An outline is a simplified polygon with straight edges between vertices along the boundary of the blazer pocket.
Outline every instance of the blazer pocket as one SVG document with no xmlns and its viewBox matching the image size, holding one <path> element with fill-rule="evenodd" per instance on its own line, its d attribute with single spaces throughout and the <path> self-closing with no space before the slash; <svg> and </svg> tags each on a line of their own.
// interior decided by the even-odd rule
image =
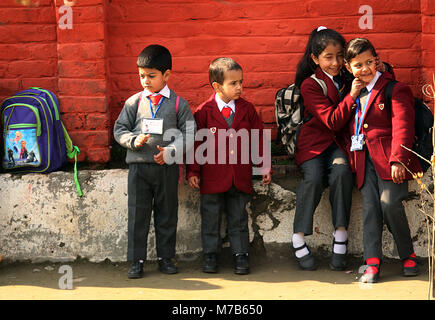
<svg viewBox="0 0 435 320">
<path fill-rule="evenodd" d="M 379 143 L 382 150 L 382 154 L 385 159 L 385 160 L 388 165 L 390 161 L 391 151 L 391 142 L 392 138 L 388 136 L 386 136 L 378 138 Z"/>
</svg>

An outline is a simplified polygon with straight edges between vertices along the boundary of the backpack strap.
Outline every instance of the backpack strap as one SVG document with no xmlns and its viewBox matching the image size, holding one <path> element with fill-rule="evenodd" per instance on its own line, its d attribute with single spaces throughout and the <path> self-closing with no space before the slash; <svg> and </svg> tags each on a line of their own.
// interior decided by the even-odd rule
<svg viewBox="0 0 435 320">
<path fill-rule="evenodd" d="M 387 110 L 391 110 L 392 106 L 392 95 L 394 86 L 397 81 L 395 80 L 390 80 L 392 81 L 388 82 L 385 88 L 385 99 L 384 103 Z"/>
<path fill-rule="evenodd" d="M 327 96 L 327 87 L 326 83 L 322 80 L 316 77 L 315 74 L 313 74 L 309 77 L 311 78 L 317 82 L 319 84 L 322 89 L 325 96 Z"/>
<path fill-rule="evenodd" d="M 179 97 L 177 94 L 176 105 L 175 107 L 176 113 L 178 113 L 179 105 Z"/>
</svg>

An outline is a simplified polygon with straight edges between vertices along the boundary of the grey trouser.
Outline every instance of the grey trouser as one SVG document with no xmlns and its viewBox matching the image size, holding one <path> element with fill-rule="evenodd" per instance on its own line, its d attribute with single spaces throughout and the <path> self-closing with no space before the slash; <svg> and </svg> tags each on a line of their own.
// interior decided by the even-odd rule
<svg viewBox="0 0 435 320">
<path fill-rule="evenodd" d="M 303 178 L 298 187 L 296 193 L 296 210 L 294 220 L 294 233 L 302 232 L 306 235 L 311 235 L 313 231 L 313 219 L 314 213 L 320 201 L 324 189 L 329 185 L 330 189 L 330 194 L 329 198 L 332 210 L 332 220 L 334 228 L 343 227 L 347 228 L 349 223 L 352 197 L 352 192 L 354 184 L 354 176 L 349 166 L 347 157 L 337 145 L 334 143 L 322 153 L 314 158 L 304 162 L 301 166 Z"/>
<path fill-rule="evenodd" d="M 239 190 L 232 186 L 229 190 L 223 193 L 213 194 L 201 194 L 200 206 L 201 218 L 201 232 L 203 251 L 205 253 L 218 253 L 221 248 L 222 240 L 220 235 L 221 219 L 222 210 L 226 212 L 228 235 L 232 252 L 233 254 L 242 253 L 248 253 L 249 249 L 249 241 L 248 214 L 245 208 L 250 199 L 250 195 Z"/>
<path fill-rule="evenodd" d="M 128 182 L 128 245 L 127 260 L 132 261 L 145 260 L 147 252 L 147 242 L 150 224 L 151 214 L 153 211 L 157 256 L 161 258 L 173 258 L 175 255 L 176 233 L 178 218 L 178 188 L 179 164 L 169 165 L 161 165 L 149 163 L 135 163 L 129 165 Z"/>
<path fill-rule="evenodd" d="M 405 211 L 402 202 L 408 195 L 408 181 L 396 185 L 392 180 L 383 180 L 379 178 L 374 167 L 368 152 L 366 152 L 365 173 L 364 185 L 361 189 L 363 210 L 363 232 L 364 260 L 374 257 L 382 259 L 382 239 L 383 223 L 385 222 L 395 241 L 398 251 L 399 256 L 402 260 L 414 252 L 410 231 Z"/>
</svg>

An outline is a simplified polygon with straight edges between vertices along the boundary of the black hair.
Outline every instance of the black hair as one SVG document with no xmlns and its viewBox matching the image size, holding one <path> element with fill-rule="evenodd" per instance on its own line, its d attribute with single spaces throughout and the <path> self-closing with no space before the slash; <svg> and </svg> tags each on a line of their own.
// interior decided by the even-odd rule
<svg viewBox="0 0 435 320">
<path fill-rule="evenodd" d="M 372 53 L 372 55 L 376 58 L 377 54 L 375 49 L 369 40 L 365 38 L 356 38 L 349 41 L 349 42 L 346 47 L 345 50 L 344 56 L 346 63 L 350 63 L 350 61 L 358 55 L 368 50 Z"/>
<path fill-rule="evenodd" d="M 169 51 L 166 47 L 160 45 L 154 44 L 148 46 L 142 50 L 137 59 L 137 66 L 141 68 L 151 68 L 156 69 L 164 73 L 168 70 L 172 70 L 172 59 L 171 55 Z"/>
<path fill-rule="evenodd" d="M 317 57 L 323 52 L 328 45 L 332 44 L 337 45 L 341 45 L 344 49 L 346 42 L 342 35 L 336 31 L 332 29 L 323 29 L 318 32 L 316 27 L 311 33 L 303 56 L 298 63 L 297 68 L 295 79 L 295 86 L 300 87 L 303 81 L 314 73 L 317 67 L 315 63 L 312 59 L 311 54 Z"/>
<path fill-rule="evenodd" d="M 212 61 L 209 67 L 209 81 L 212 86 L 212 82 L 216 82 L 222 85 L 224 81 L 224 76 L 226 71 L 237 70 L 242 70 L 242 68 L 236 61 L 231 58 L 224 57 L 220 57 Z"/>
</svg>

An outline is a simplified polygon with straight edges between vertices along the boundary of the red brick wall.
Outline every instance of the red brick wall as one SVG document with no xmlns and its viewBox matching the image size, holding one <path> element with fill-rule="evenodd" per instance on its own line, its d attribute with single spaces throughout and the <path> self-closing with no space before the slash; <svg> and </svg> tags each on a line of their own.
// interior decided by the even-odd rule
<svg viewBox="0 0 435 320">
<path fill-rule="evenodd" d="M 81 149 L 80 159 L 92 162 L 107 162 L 110 158 L 109 146 L 112 142 L 112 126 L 120 111 L 126 98 L 141 89 L 137 75 L 136 57 L 144 47 L 153 43 L 159 43 L 168 47 L 173 55 L 173 74 L 169 82 L 170 87 L 187 99 L 193 110 L 212 93 L 208 80 L 207 70 L 210 61 L 219 56 L 232 56 L 244 67 L 244 96 L 255 104 L 266 126 L 274 128 L 274 97 L 276 90 L 294 81 L 296 65 L 305 47 L 308 35 L 314 27 L 323 25 L 341 32 L 347 40 L 357 36 L 366 36 L 374 43 L 382 59 L 394 65 L 397 79 L 411 85 L 415 94 L 421 97 L 421 87 L 435 71 L 435 0 L 357 0 L 353 1 L 295 0 L 270 1 L 236 0 L 217 1 L 205 0 L 188 1 L 170 0 L 75 0 L 73 7 L 73 28 L 62 30 L 57 25 L 62 15 L 58 11 L 64 0 L 39 0 L 39 5 L 28 7 L 16 4 L 14 0 L 3 0 L 0 5 L 0 98 L 32 85 L 37 85 L 54 91 L 60 97 L 63 119 L 74 141 Z M 359 13 L 359 7 L 369 5 L 373 10 L 373 28 L 361 30 L 359 22 L 364 13 Z"/>
</svg>

